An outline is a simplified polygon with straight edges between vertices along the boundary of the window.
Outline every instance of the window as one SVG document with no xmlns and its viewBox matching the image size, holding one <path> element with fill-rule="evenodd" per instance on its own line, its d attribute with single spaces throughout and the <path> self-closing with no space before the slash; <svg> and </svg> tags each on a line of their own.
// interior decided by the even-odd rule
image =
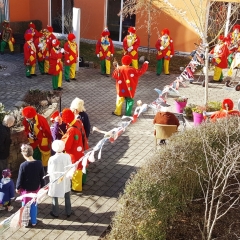
<svg viewBox="0 0 240 240">
<path fill-rule="evenodd" d="M 1 23 L 5 20 L 9 20 L 9 16 L 8 11 L 9 7 L 8 7 L 9 5 L 8 0 L 0 0 L 0 23 Z"/>
<path fill-rule="evenodd" d="M 51 22 L 54 32 L 63 34 L 67 34 L 70 32 L 72 32 L 72 23 L 73 11 L 74 1 L 72 0 L 51 0 Z"/>
<path fill-rule="evenodd" d="M 128 31 L 127 31 L 130 26 L 135 26 L 135 15 L 129 16 L 124 18 L 124 20 L 123 21 L 122 16 L 117 15 L 120 11 L 123 5 L 123 4 L 126 0 L 117 1 L 115 0 L 108 0 L 107 13 L 107 25 L 110 32 L 110 36 L 113 41 L 122 42 L 125 36 L 127 35 Z"/>
</svg>

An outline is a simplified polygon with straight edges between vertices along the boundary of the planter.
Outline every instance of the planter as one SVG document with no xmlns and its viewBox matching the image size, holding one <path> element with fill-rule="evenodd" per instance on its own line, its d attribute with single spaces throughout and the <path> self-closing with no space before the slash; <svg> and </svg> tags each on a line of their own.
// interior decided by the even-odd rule
<svg viewBox="0 0 240 240">
<path fill-rule="evenodd" d="M 187 101 L 181 102 L 179 102 L 175 101 L 175 107 L 176 113 L 183 113 L 184 108 L 186 107 Z"/>
<path fill-rule="evenodd" d="M 203 122 L 204 118 L 203 113 L 199 113 L 193 112 L 193 118 L 194 126 L 198 126 L 199 125 Z"/>
</svg>

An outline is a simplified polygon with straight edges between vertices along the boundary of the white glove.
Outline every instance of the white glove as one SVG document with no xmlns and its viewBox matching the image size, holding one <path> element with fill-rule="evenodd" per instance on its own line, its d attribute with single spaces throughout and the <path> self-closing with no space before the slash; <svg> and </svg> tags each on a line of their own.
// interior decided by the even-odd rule
<svg viewBox="0 0 240 240">
<path fill-rule="evenodd" d="M 111 57 L 113 57 L 113 54 L 111 54 Z"/>
<path fill-rule="evenodd" d="M 38 47 L 41 48 L 43 47 L 43 44 L 41 43 L 39 43 Z"/>
<path fill-rule="evenodd" d="M 132 46 L 128 48 L 128 52 L 131 52 L 133 48 Z"/>
<path fill-rule="evenodd" d="M 64 53 L 64 48 L 61 48 L 60 52 L 61 50 L 61 53 Z"/>
<path fill-rule="evenodd" d="M 160 50 L 163 50 L 165 48 L 162 46 L 161 45 Z"/>
<path fill-rule="evenodd" d="M 99 58 L 99 54 L 97 54 L 98 59 Z"/>
<path fill-rule="evenodd" d="M 67 60 L 67 64 L 68 63 L 71 61 Z"/>
<path fill-rule="evenodd" d="M 174 55 L 170 55 L 170 58 L 174 57 L 172 56 Z"/>
<path fill-rule="evenodd" d="M 29 138 L 34 139 L 34 135 L 31 133 L 29 133 L 28 136 Z"/>
<path fill-rule="evenodd" d="M 148 61 L 143 62 L 149 64 L 149 61 Z"/>
</svg>

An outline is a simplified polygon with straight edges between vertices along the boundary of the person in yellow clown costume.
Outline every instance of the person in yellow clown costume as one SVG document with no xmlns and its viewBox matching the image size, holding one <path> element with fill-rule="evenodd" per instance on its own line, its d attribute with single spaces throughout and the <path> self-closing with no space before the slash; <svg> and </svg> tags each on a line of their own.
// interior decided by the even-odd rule
<svg viewBox="0 0 240 240">
<path fill-rule="evenodd" d="M 31 78 L 32 76 L 36 76 L 35 72 L 36 64 L 36 50 L 35 46 L 33 42 L 33 37 L 31 33 L 28 33 L 24 35 L 26 41 L 24 45 L 24 64 L 26 67 L 26 77 Z"/>
<path fill-rule="evenodd" d="M 75 76 L 76 74 L 76 64 L 78 60 L 78 46 L 76 42 L 75 41 L 76 38 L 74 34 L 73 33 L 69 33 L 71 34 L 68 34 L 68 40 L 64 45 L 64 73 L 65 81 L 70 82 L 70 80 L 76 80 Z"/>
<path fill-rule="evenodd" d="M 47 29 L 44 29 L 44 34 L 46 38 L 47 48 L 47 52 L 45 57 L 44 66 L 44 70 L 45 74 L 48 74 L 49 70 L 49 58 L 51 50 L 53 46 L 52 45 L 52 41 L 56 39 L 56 37 L 53 33 L 53 28 L 51 26 L 47 26 Z"/>
<path fill-rule="evenodd" d="M 45 55 L 46 57 L 47 51 L 48 45 L 47 47 L 46 39 L 42 31 L 41 30 L 38 34 L 38 36 L 34 42 L 35 48 L 36 48 L 37 56 L 38 65 L 40 73 L 43 75 L 45 74 L 44 69 Z"/>
<path fill-rule="evenodd" d="M 128 66 L 131 64 L 132 60 L 130 56 L 126 55 L 122 57 L 122 66 L 119 67 L 117 66 L 112 74 L 112 76 L 116 81 L 116 89 L 117 93 L 116 106 L 115 110 L 112 114 L 117 116 L 121 116 L 122 109 L 122 105 L 126 99 L 126 106 L 125 115 L 127 116 L 131 116 L 132 114 L 132 110 L 134 102 L 134 98 L 138 82 L 139 77 L 147 71 L 148 67 L 148 61 L 145 61 L 141 69 L 135 69 L 134 67 Z"/>
<path fill-rule="evenodd" d="M 7 44 L 9 46 L 10 52 L 12 55 L 14 52 L 14 48 L 13 44 L 15 43 L 15 39 L 13 37 L 12 28 L 11 30 L 9 21 L 5 20 L 4 20 L 2 24 L 3 28 L 3 30 L 1 34 L 1 39 L 0 50 L 1 54 L 4 54 L 4 50 Z"/>
<path fill-rule="evenodd" d="M 130 27 L 128 28 L 128 32 L 129 34 L 124 38 L 123 43 L 123 45 L 124 55 L 128 55 L 131 57 L 132 61 L 132 66 L 136 69 L 138 69 L 138 49 L 140 45 L 140 38 L 136 35 L 136 31 L 135 27 Z"/>
<path fill-rule="evenodd" d="M 218 82 L 216 81 L 221 81 L 223 80 L 223 76 L 222 69 L 224 69 L 228 67 L 228 63 L 227 59 L 229 54 L 229 52 L 226 41 L 227 39 L 222 35 L 220 35 L 218 39 L 218 43 L 217 44 L 210 52 L 211 55 L 212 53 L 212 64 L 215 66 L 214 69 L 213 81 Z"/>
<path fill-rule="evenodd" d="M 25 31 L 25 34 L 29 33 L 32 34 L 34 43 L 35 41 L 38 37 L 38 31 L 37 31 L 34 23 L 30 22 L 29 24 L 29 28 Z"/>
<path fill-rule="evenodd" d="M 81 121 L 82 120 L 75 119 L 75 115 L 74 114 L 70 109 L 67 108 L 62 111 L 62 121 L 66 123 L 67 125 L 67 131 L 63 136 L 61 140 L 65 142 L 65 153 L 69 154 L 71 157 L 72 164 L 78 161 L 83 155 L 84 157 L 84 151 L 88 149 L 89 148 L 88 143 L 83 125 Z M 72 180 L 72 190 L 77 191 L 82 191 L 82 169 L 83 167 L 81 162 L 77 165 L 77 169 L 74 174 Z"/>
<path fill-rule="evenodd" d="M 53 75 L 52 76 L 52 82 L 53 90 L 62 90 L 61 85 L 62 87 L 62 73 L 63 67 L 61 59 L 62 59 L 62 54 L 64 51 L 64 49 L 59 47 L 60 43 L 59 40 L 55 39 L 54 39 L 52 43 L 52 47 L 49 58 L 49 66 L 50 64 L 49 70 L 49 74 Z"/>
<path fill-rule="evenodd" d="M 240 112 L 237 110 L 233 110 L 234 106 L 234 104 L 232 100 L 230 99 L 224 99 L 222 102 L 222 109 L 216 112 L 212 115 L 211 114 L 210 120 L 213 122 L 215 122 L 217 119 L 222 118 L 229 116 L 233 116 L 232 115 L 236 116 L 240 116 Z"/>
<path fill-rule="evenodd" d="M 159 76 L 162 72 L 162 70 L 164 70 L 164 74 L 169 75 L 169 64 L 170 60 L 174 54 L 174 52 L 173 41 L 169 35 L 170 35 L 170 31 L 166 28 L 162 30 L 161 35 L 162 35 L 157 41 L 155 45 L 155 46 L 157 50 L 157 57 L 156 55 L 157 61 L 157 75 Z"/>
<path fill-rule="evenodd" d="M 110 75 L 110 71 L 111 65 L 110 61 L 113 56 L 114 52 L 114 47 L 111 38 L 109 38 L 110 33 L 108 29 L 106 28 L 102 31 L 101 38 L 97 41 L 96 46 L 96 53 L 101 62 L 101 74 L 103 75 L 107 74 L 106 75 L 108 78 Z"/>
<path fill-rule="evenodd" d="M 50 128 L 46 119 L 41 115 L 36 112 L 35 108 L 31 106 L 28 106 L 24 108 L 23 107 L 22 114 L 24 118 L 23 121 L 24 130 L 28 138 L 28 140 L 34 151 L 33 156 L 34 159 L 43 161 L 42 162 L 42 164 L 45 169 L 46 170 L 48 163 L 49 158 L 51 155 L 51 149 L 52 137 L 51 133 Z"/>
</svg>

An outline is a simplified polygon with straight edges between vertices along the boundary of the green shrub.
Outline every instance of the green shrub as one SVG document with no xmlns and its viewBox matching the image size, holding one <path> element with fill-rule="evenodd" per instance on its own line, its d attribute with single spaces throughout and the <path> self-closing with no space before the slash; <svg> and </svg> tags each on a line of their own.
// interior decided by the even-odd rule
<svg viewBox="0 0 240 240">
<path fill-rule="evenodd" d="M 196 170 L 208 176 L 206 162 L 213 162 L 218 159 L 217 165 L 221 164 L 221 160 L 229 150 L 229 146 L 239 144 L 240 140 L 239 126 L 239 118 L 235 117 L 222 119 L 215 123 L 206 123 L 201 126 L 194 128 L 175 134 L 170 140 L 166 146 L 155 152 L 151 158 L 145 160 L 146 164 L 134 175 L 131 178 L 127 183 L 124 192 L 120 197 L 119 202 L 122 206 L 116 213 L 112 221 L 112 229 L 105 239 L 126 240 L 139 240 L 143 239 L 156 240 L 165 239 L 168 226 L 179 211 L 186 211 L 188 204 L 194 199 L 202 196 L 202 189 L 199 181 L 201 181 L 203 189 L 205 187 L 205 183 L 201 177 L 196 173 Z"/>
<path fill-rule="evenodd" d="M 3 120 L 5 116 L 5 114 L 6 116 L 9 112 L 5 110 L 5 106 L 0 102 L 0 122 L 1 124 Z"/>
</svg>

